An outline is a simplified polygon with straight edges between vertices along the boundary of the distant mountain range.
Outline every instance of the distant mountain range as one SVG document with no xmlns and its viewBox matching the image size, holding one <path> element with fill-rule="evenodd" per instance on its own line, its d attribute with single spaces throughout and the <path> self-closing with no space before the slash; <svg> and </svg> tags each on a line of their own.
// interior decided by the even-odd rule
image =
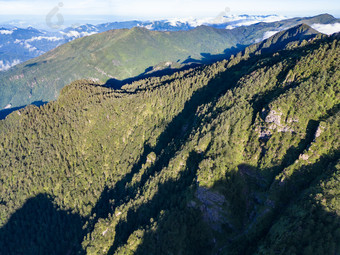
<svg viewBox="0 0 340 255">
<path fill-rule="evenodd" d="M 243 26 L 232 29 L 222 29 L 206 26 L 200 26 L 194 29 L 168 32 L 158 31 L 151 31 L 143 27 L 137 27 L 130 29 L 118 29 L 96 34 L 75 40 L 59 47 L 43 55 L 16 66 L 5 72 L 0 72 L 0 109 L 20 107 L 33 103 L 55 100 L 64 86 L 77 79 L 89 79 L 110 86 L 118 87 L 133 80 L 133 77 L 153 76 L 188 66 L 195 64 L 207 64 L 220 59 L 224 59 L 243 50 L 247 46 L 263 40 L 280 31 L 303 23 L 310 24 L 336 22 L 335 18 L 329 15 L 320 15 L 312 18 L 298 18 L 266 23 L 262 22 L 247 26 Z M 89 25 L 78 29 L 76 33 L 94 33 Z M 308 26 L 310 34 L 319 33 Z"/>
<path fill-rule="evenodd" d="M 287 20 L 285 16 L 271 15 L 232 15 L 226 16 L 222 12 L 221 15 L 213 18 L 199 19 L 174 19 L 154 21 L 136 21 L 114 22 L 95 25 L 87 24 L 76 27 L 69 27 L 60 31 L 53 32 L 41 30 L 32 27 L 24 28 L 15 27 L 11 24 L 0 24 L 0 71 L 4 71 L 17 64 L 39 56 L 57 47 L 74 39 L 114 29 L 129 29 L 135 27 L 143 27 L 155 31 L 173 31 L 190 30 L 202 25 L 210 26 L 215 28 L 228 29 L 233 29 L 237 27 L 253 25 L 253 24 L 266 22 L 266 23 L 285 20 L 285 24 L 292 22 L 294 26 L 298 20 L 309 25 L 318 24 L 333 24 L 339 21 L 332 16 L 326 14 L 308 18 L 296 18 Z M 265 35 L 272 35 L 273 32 Z"/>
</svg>

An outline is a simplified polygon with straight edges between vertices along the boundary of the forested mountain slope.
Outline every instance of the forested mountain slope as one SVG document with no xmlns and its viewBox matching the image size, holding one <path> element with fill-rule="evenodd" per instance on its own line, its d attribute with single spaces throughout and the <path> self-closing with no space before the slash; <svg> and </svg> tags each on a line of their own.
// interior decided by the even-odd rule
<svg viewBox="0 0 340 255">
<path fill-rule="evenodd" d="M 254 27 L 251 25 L 247 30 L 241 29 L 242 32 L 249 31 L 242 34 L 249 39 L 250 37 L 257 40 L 262 38 L 264 33 L 269 30 L 276 29 L 283 30 L 301 23 L 305 23 L 309 25 L 318 24 L 333 24 L 340 21 L 328 14 L 322 14 L 313 17 L 295 18 L 287 19 L 282 22 L 272 22 L 275 20 L 283 20 L 284 16 L 274 15 L 235 15 L 206 19 L 176 19 L 149 21 L 139 21 L 135 20 L 131 21 L 116 22 L 112 22 L 94 25 L 90 24 L 68 27 L 59 31 L 46 31 L 29 26 L 24 29 L 24 24 L 19 21 L 10 24 L 6 23 L 0 24 L 0 72 L 8 69 L 13 66 L 41 55 L 61 45 L 78 38 L 115 29 L 121 29 L 123 28 L 130 29 L 134 27 L 144 27 L 150 30 L 157 31 L 181 31 L 193 29 L 200 25 L 204 25 L 212 27 L 225 29 L 226 28 L 230 29 L 246 25 L 257 23 Z M 256 26 L 256 32 L 253 30 Z"/>
<path fill-rule="evenodd" d="M 239 41 L 227 31 L 203 26 L 189 31 L 168 32 L 150 31 L 145 28 L 118 29 L 78 39 L 63 45 L 37 58 L 16 66 L 10 70 L 0 74 L 1 86 L 0 108 L 4 108 L 8 103 L 15 107 L 25 105 L 35 101 L 46 101 L 55 100 L 64 86 L 77 79 L 91 79 L 102 82 L 112 79 L 123 80 L 152 70 L 158 64 L 160 69 L 168 66 L 181 67 L 181 63 L 187 60 L 189 56 L 193 58 L 202 59 L 201 53 L 219 54 L 228 48 L 235 47 Z"/>
<path fill-rule="evenodd" d="M 339 104 L 340 76 L 340 35 L 318 36 L 307 41 L 291 41 L 287 35 L 309 28 L 303 25 L 270 38 L 273 44 L 259 43 L 228 60 L 162 77 L 144 79 L 125 86 L 120 90 L 113 90 L 88 81 L 77 81 L 63 88 L 58 100 L 40 107 L 30 106 L 11 114 L 0 123 L 0 254 L 325 254 L 336 254 L 340 252 L 340 200 L 339 193 L 340 164 L 339 160 L 340 122 Z"/>
<path fill-rule="evenodd" d="M 214 28 L 206 26 L 201 26 L 188 31 L 167 32 L 151 31 L 145 28 L 136 27 L 131 29 L 123 29 L 113 30 L 78 39 L 63 45 L 39 57 L 18 65 L 5 72 L 0 72 L 0 110 L 7 106 L 19 107 L 38 102 L 45 102 L 57 99 L 60 91 L 64 86 L 77 79 L 91 79 L 97 82 L 109 82 L 110 86 L 119 86 L 122 80 L 152 73 L 155 77 L 155 72 L 166 69 L 173 69 L 180 68 L 191 63 L 211 63 L 228 57 L 242 50 L 249 45 L 263 40 L 266 32 L 276 33 L 307 21 L 309 24 L 329 22 L 336 19 L 331 16 L 323 15 L 317 17 L 301 19 L 290 19 L 282 22 L 266 23 L 260 23 L 252 26 L 236 28 L 232 30 Z M 318 34 L 316 30 L 309 28 L 307 33 Z"/>
</svg>

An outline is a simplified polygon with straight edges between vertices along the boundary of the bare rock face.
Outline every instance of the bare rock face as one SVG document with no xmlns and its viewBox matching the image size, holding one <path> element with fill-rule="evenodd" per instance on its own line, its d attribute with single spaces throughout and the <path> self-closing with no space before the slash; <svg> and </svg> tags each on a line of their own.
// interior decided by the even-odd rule
<svg viewBox="0 0 340 255">
<path fill-rule="evenodd" d="M 147 163 L 154 163 L 155 162 L 157 157 L 155 153 L 153 152 L 152 152 L 148 154 L 147 159 Z"/>
<path fill-rule="evenodd" d="M 305 161 L 307 161 L 309 159 L 309 155 L 307 154 L 301 154 L 299 157 L 299 159 L 301 159 Z"/>
<path fill-rule="evenodd" d="M 323 131 L 324 127 L 323 127 L 320 125 L 319 125 L 317 130 L 316 131 L 315 135 L 315 139 L 319 137 Z"/>
<path fill-rule="evenodd" d="M 266 115 L 265 122 L 268 123 L 273 123 L 278 126 L 281 126 L 281 119 L 282 113 L 280 112 L 274 111 L 276 110 L 271 110 L 267 116 Z"/>
<path fill-rule="evenodd" d="M 262 126 L 257 127 L 256 130 L 259 134 L 259 138 L 262 139 L 269 139 L 273 133 L 274 131 L 279 132 L 294 132 L 294 131 L 288 124 L 295 122 L 298 122 L 298 119 L 289 119 L 288 118 L 287 123 L 282 123 L 282 117 L 283 113 L 278 110 L 273 110 L 267 111 L 264 109 L 261 114 L 265 124 Z"/>
</svg>

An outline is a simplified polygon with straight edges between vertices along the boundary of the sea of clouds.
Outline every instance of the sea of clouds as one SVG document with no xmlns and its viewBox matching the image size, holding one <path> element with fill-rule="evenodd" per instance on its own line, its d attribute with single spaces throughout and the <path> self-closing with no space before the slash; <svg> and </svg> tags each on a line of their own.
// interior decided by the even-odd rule
<svg viewBox="0 0 340 255">
<path fill-rule="evenodd" d="M 313 24 L 311 27 L 320 32 L 326 34 L 330 35 L 335 33 L 340 32 L 340 23 L 335 23 L 333 24 Z"/>
</svg>

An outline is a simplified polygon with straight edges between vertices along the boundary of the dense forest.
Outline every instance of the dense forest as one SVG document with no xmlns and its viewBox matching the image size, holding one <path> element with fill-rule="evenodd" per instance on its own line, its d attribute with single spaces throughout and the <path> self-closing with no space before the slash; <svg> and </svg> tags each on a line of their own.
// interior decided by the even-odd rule
<svg viewBox="0 0 340 255">
<path fill-rule="evenodd" d="M 76 81 L 63 88 L 58 100 L 39 107 L 32 105 L 12 113 L 0 122 L 0 254 L 257 254 L 340 254 L 340 111 L 340 35 L 327 36 L 310 34 L 308 26 L 302 25 L 278 34 L 266 41 L 249 47 L 229 59 L 164 76 L 139 80 L 117 89 L 85 80 Z"/>
<path fill-rule="evenodd" d="M 233 29 L 219 29 L 206 26 L 202 26 L 186 31 L 151 31 L 142 27 L 135 27 L 131 29 L 117 29 L 77 39 L 71 42 L 62 45 L 38 57 L 18 65 L 5 72 L 0 72 L 0 110 L 9 105 L 16 107 L 22 107 L 33 103 L 51 101 L 57 99 L 62 88 L 75 80 L 82 79 L 88 79 L 98 83 L 109 81 L 110 84 L 119 87 L 134 80 L 148 77 L 150 73 L 154 74 L 163 70 L 170 73 L 193 64 L 201 63 L 208 64 L 227 58 L 253 44 L 267 38 L 265 34 L 285 30 L 303 23 L 308 25 L 319 24 L 331 24 L 339 20 L 325 13 L 314 17 L 285 19 L 281 21 L 266 23 L 262 22 L 248 26 L 243 26 Z M 309 28 L 307 33 L 318 34 L 316 30 Z M 165 73 L 161 72 L 159 76 Z"/>
</svg>

